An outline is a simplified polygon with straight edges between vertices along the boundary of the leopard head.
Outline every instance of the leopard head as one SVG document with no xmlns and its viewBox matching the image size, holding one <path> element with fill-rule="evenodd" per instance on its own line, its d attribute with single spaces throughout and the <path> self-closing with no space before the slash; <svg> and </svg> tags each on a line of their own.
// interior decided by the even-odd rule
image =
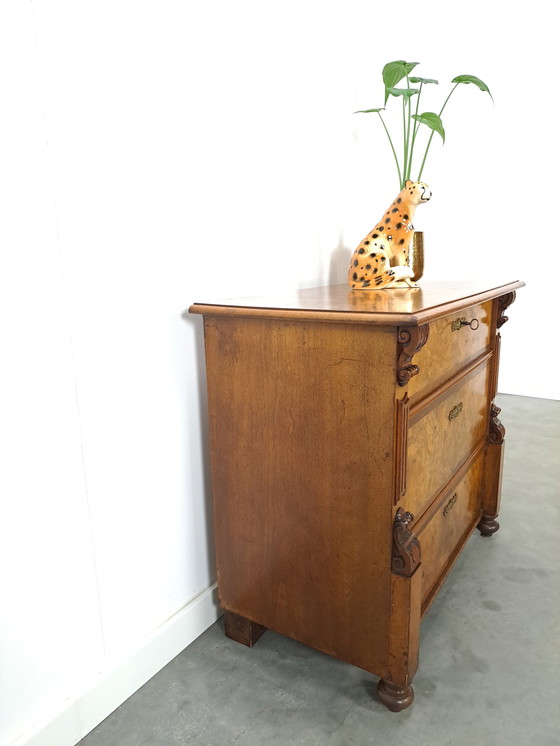
<svg viewBox="0 0 560 746">
<path fill-rule="evenodd" d="M 415 206 L 422 203 L 429 201 L 432 195 L 431 191 L 427 184 L 420 181 L 412 182 L 411 180 L 407 180 L 404 187 L 403 192 L 407 200 Z"/>
</svg>

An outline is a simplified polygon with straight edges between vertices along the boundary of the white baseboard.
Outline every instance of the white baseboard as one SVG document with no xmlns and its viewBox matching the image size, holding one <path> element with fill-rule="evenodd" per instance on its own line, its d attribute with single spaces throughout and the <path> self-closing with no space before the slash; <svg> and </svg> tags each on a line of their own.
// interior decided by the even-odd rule
<svg viewBox="0 0 560 746">
<path fill-rule="evenodd" d="M 217 585 L 214 584 L 196 597 L 154 632 L 128 657 L 99 675 L 86 690 L 63 703 L 59 711 L 53 714 L 52 718 L 17 739 L 11 746 L 74 746 L 93 729 L 218 619 L 221 613 L 217 599 Z"/>
</svg>

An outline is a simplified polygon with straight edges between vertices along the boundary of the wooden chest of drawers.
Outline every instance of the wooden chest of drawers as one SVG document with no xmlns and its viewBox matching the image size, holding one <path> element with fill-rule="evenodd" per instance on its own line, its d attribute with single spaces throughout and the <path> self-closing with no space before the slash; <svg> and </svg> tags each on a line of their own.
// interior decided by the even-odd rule
<svg viewBox="0 0 560 746">
<path fill-rule="evenodd" d="M 191 312 L 204 314 L 215 534 L 219 593 L 227 636 L 251 646 L 267 627 L 380 676 L 377 695 L 388 708 L 397 712 L 413 702 L 412 679 L 417 668 L 420 621 L 475 526 L 487 537 L 496 532 L 504 432 L 493 400 L 496 393 L 501 328 L 520 281 L 490 288 L 458 283 L 425 284 L 421 289 L 352 292 L 344 285 L 300 291 L 289 297 L 265 297 L 191 306 Z"/>
</svg>

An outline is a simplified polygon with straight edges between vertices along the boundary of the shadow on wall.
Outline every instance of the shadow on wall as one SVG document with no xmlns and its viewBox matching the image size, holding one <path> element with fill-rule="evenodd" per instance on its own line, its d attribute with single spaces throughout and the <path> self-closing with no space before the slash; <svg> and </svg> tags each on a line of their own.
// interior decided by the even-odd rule
<svg viewBox="0 0 560 746">
<path fill-rule="evenodd" d="M 200 440 L 202 452 L 202 462 L 204 493 L 205 518 L 208 558 L 208 565 L 211 570 L 212 579 L 216 577 L 212 503 L 209 438 L 209 428 L 207 395 L 203 320 L 202 316 L 194 316 L 189 314 L 187 309 L 181 315 L 184 322 L 188 323 L 194 329 L 195 351 L 200 419 L 199 424 Z M 189 412 L 184 414 L 188 416 Z"/>
<path fill-rule="evenodd" d="M 342 232 L 339 238 L 338 246 L 332 251 L 331 255 L 329 271 L 329 285 L 341 284 L 347 282 L 347 275 L 351 257 L 353 250 L 345 246 Z"/>
</svg>

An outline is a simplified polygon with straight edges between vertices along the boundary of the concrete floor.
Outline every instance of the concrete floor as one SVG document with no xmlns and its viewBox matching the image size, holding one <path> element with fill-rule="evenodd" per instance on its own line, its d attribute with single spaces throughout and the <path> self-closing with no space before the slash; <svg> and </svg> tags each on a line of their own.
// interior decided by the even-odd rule
<svg viewBox="0 0 560 746">
<path fill-rule="evenodd" d="M 172 746 L 176 744 L 258 746 L 345 746 L 371 744 L 390 746 L 495 746 L 560 744 L 560 499 L 560 402 L 502 395 L 497 400 L 507 432 L 500 532 L 487 540 L 474 533 L 422 624 L 420 665 L 414 681 L 415 703 L 400 714 L 389 713 L 374 697 L 377 677 L 268 631 L 252 650 L 224 638 L 220 619 L 83 740 L 80 746 Z"/>
</svg>

